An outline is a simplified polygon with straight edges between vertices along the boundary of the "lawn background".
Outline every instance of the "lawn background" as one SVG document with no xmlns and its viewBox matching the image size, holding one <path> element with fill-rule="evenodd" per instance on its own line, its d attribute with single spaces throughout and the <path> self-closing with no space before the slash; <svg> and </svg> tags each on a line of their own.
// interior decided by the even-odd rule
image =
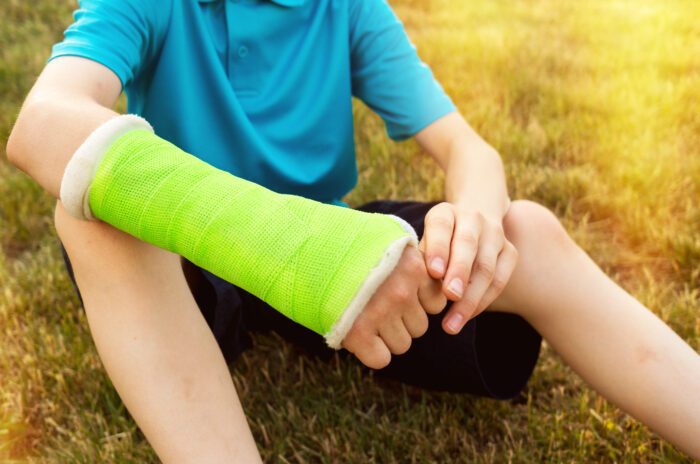
<svg viewBox="0 0 700 464">
<path fill-rule="evenodd" d="M 555 210 L 569 231 L 606 271 L 674 328 L 694 349 L 700 350 L 700 76 L 700 2 L 693 0 L 509 0 L 390 0 L 416 45 L 465 116 L 504 156 L 512 198 L 534 199 Z M 334 359 L 329 365 L 309 358 L 272 337 L 256 337 L 256 348 L 246 353 L 231 370 L 264 458 L 272 462 L 687 462 L 685 457 L 585 386 L 547 347 L 525 394 L 509 403 L 458 395 L 429 393 L 369 378 L 358 365 Z M 54 203 L 30 179 L 7 163 L 0 156 L 0 462 L 156 462 L 155 456 L 128 415 L 101 367 L 83 314 L 61 262 L 51 218 Z M 71 18 L 72 0 L 1 1 L 0 8 L 0 144 L 3 148 L 21 102 Z M 398 144 L 387 141 L 381 121 L 357 104 L 356 121 L 361 183 L 349 198 L 352 205 L 377 198 L 439 199 L 443 178 L 413 142 Z"/>
</svg>

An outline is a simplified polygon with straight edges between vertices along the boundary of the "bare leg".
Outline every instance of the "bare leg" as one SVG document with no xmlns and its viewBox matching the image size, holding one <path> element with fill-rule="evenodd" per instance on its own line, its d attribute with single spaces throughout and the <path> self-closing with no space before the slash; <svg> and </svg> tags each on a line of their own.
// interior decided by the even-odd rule
<svg viewBox="0 0 700 464">
<path fill-rule="evenodd" d="M 519 262 L 511 280 L 502 294 L 490 309 L 518 313 L 528 320 L 575 371 L 597 391 L 694 458 L 700 457 L 700 356 L 655 315 L 606 276 L 599 268 L 569 237 L 554 215 L 543 207 L 531 202 L 515 201 L 504 221 L 507 236 L 519 251 Z"/>
<path fill-rule="evenodd" d="M 177 256 L 142 242 L 103 223 L 87 223 L 68 216 L 59 203 L 56 210 L 56 227 L 71 259 L 84 302 L 91 330 L 102 360 L 119 394 L 161 459 L 167 463 L 261 462 L 236 392 L 228 368 L 189 290 Z"/>
</svg>

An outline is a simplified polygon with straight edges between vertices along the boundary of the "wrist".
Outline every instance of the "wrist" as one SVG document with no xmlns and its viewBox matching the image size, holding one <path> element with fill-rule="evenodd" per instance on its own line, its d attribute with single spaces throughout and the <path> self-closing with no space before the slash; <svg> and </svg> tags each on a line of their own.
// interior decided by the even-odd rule
<svg viewBox="0 0 700 464">
<path fill-rule="evenodd" d="M 445 185 L 446 200 L 454 205 L 457 211 L 470 213 L 477 212 L 490 219 L 501 221 L 510 207 L 510 199 L 508 194 L 502 162 L 498 153 L 492 149 L 488 150 L 454 153 L 450 157 L 450 162 Z"/>
</svg>

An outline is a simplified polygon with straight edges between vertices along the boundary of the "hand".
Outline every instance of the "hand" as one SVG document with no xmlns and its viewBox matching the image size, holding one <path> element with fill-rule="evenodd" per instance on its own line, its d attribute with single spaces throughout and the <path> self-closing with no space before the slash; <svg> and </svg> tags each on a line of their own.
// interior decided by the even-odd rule
<svg viewBox="0 0 700 464">
<path fill-rule="evenodd" d="M 425 216 L 425 231 L 419 247 L 424 251 L 428 272 L 434 279 L 443 279 L 443 291 L 447 297 L 455 302 L 443 320 L 443 329 L 447 332 L 453 334 L 459 333 L 468 320 L 479 314 L 498 297 L 508 282 L 517 262 L 517 250 L 505 237 L 501 218 L 490 218 L 479 212 L 459 209 L 453 204 L 443 202 L 433 207 Z"/>
<path fill-rule="evenodd" d="M 442 291 L 440 281 L 433 279 L 428 274 L 422 254 L 414 247 L 410 246 L 405 249 L 397 266 L 372 297 L 362 312 L 356 319 L 351 329 L 343 341 L 342 346 L 353 354 L 365 365 L 374 369 L 380 369 L 389 364 L 392 354 L 403 354 L 410 348 L 413 338 L 419 337 L 425 333 L 428 327 L 428 319 L 426 313 L 437 314 L 443 310 L 447 301 Z"/>
</svg>

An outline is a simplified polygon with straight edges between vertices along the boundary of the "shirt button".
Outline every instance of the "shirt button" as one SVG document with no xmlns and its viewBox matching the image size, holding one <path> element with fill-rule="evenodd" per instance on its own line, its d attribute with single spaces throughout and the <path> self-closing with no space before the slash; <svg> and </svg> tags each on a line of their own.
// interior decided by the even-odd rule
<svg viewBox="0 0 700 464">
<path fill-rule="evenodd" d="M 248 54 L 249 51 L 247 47 L 245 46 L 240 46 L 238 49 L 238 54 L 240 58 L 245 58 Z"/>
</svg>

